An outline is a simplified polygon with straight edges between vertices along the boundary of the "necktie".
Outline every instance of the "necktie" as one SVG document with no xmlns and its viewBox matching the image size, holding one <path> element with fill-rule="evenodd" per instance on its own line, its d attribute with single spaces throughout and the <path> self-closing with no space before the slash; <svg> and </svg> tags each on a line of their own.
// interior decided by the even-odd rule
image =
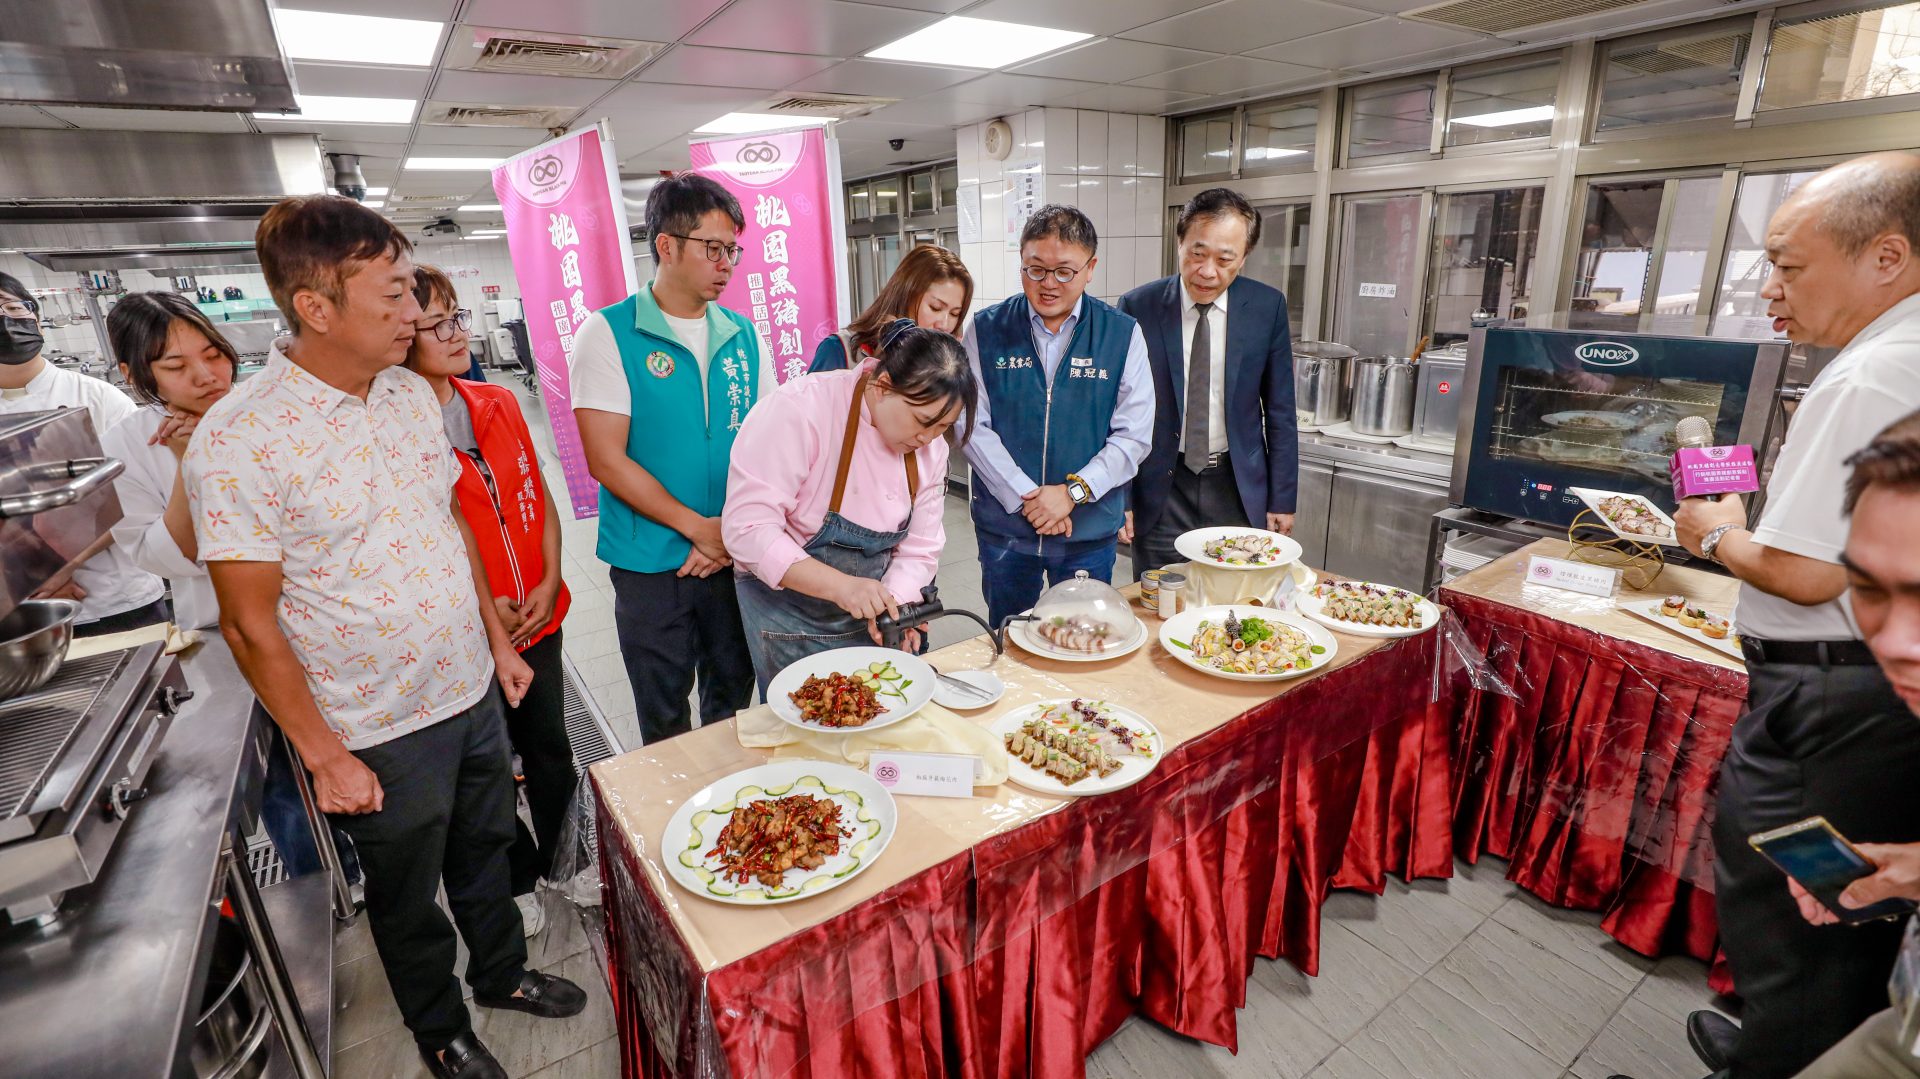
<svg viewBox="0 0 1920 1079">
<path fill-rule="evenodd" d="M 1210 302 L 1195 305 L 1197 319 L 1187 366 L 1186 406 L 1184 421 L 1184 463 L 1189 470 L 1198 473 L 1207 468 L 1210 446 L 1208 425 L 1210 406 L 1211 354 L 1209 317 L 1213 306 Z"/>
</svg>

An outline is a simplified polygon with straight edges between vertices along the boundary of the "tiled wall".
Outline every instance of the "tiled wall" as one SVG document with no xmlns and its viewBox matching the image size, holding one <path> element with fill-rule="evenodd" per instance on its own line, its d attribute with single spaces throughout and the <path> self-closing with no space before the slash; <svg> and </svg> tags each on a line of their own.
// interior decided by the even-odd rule
<svg viewBox="0 0 1920 1079">
<path fill-rule="evenodd" d="M 975 310 L 1019 290 L 1019 256 L 1005 241 L 1004 192 L 1008 167 L 1039 160 L 1045 179 L 1038 201 L 1077 205 L 1091 217 L 1099 236 L 1099 251 L 1090 293 L 1108 301 L 1143 283 L 1162 276 L 1165 187 L 1165 120 L 1160 117 L 1055 108 L 1035 108 L 1003 117 L 1013 129 L 1014 147 L 1004 161 L 995 161 L 982 150 L 983 123 L 956 129 L 959 181 L 963 192 L 969 185 L 979 188 L 983 242 L 962 245 L 961 255 L 976 279 Z"/>
</svg>

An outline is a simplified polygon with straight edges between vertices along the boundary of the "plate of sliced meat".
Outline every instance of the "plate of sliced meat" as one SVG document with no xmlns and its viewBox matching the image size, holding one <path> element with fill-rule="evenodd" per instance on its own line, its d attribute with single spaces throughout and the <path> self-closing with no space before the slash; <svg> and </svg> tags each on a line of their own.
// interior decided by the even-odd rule
<svg viewBox="0 0 1920 1079">
<path fill-rule="evenodd" d="M 1008 638 L 1026 651 L 1040 657 L 1071 662 L 1100 662 L 1129 655 L 1145 644 L 1151 635 L 1145 624 L 1135 617 L 1129 625 L 1118 627 L 1086 615 L 1015 620 L 1008 626 Z"/>
<path fill-rule="evenodd" d="M 1106 793 L 1135 784 L 1154 769 L 1166 749 L 1162 736 L 1150 722 L 1136 712 L 1100 699 L 1079 698 L 1035 703 L 1002 715 L 990 727 L 1002 739 L 1010 755 L 1009 779 L 1020 785 L 1045 794 L 1078 796 Z"/>
</svg>

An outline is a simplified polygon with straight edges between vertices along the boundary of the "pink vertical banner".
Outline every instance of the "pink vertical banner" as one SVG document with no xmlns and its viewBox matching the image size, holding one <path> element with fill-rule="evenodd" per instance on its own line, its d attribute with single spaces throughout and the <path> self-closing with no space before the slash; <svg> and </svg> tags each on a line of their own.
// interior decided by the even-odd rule
<svg viewBox="0 0 1920 1079">
<path fill-rule="evenodd" d="M 510 254 L 520 290 L 528 337 L 555 444 L 576 520 L 597 516 L 598 486 L 588 471 L 571 405 L 569 362 L 575 335 L 593 312 L 624 300 L 638 289 L 632 251 L 610 135 L 599 126 L 575 132 L 512 157 L 493 170 L 493 185 L 505 217 Z"/>
<path fill-rule="evenodd" d="M 819 126 L 804 129 L 697 140 L 689 144 L 692 169 L 715 179 L 737 197 L 747 221 L 739 242 L 745 251 L 720 303 L 750 318 L 773 354 L 777 376 L 782 383 L 805 372 L 819 341 L 836 331 L 845 318 L 837 145 Z"/>
</svg>

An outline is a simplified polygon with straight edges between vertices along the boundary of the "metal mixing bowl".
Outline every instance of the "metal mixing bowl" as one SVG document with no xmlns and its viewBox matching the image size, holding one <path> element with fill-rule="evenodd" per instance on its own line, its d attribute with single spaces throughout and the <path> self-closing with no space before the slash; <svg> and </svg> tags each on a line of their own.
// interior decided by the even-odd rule
<svg viewBox="0 0 1920 1079">
<path fill-rule="evenodd" d="M 63 663 L 73 636 L 73 622 L 81 608 L 76 601 L 64 600 L 26 600 L 0 622 L 0 699 L 6 699 L 35 689 L 50 679 Z"/>
</svg>

